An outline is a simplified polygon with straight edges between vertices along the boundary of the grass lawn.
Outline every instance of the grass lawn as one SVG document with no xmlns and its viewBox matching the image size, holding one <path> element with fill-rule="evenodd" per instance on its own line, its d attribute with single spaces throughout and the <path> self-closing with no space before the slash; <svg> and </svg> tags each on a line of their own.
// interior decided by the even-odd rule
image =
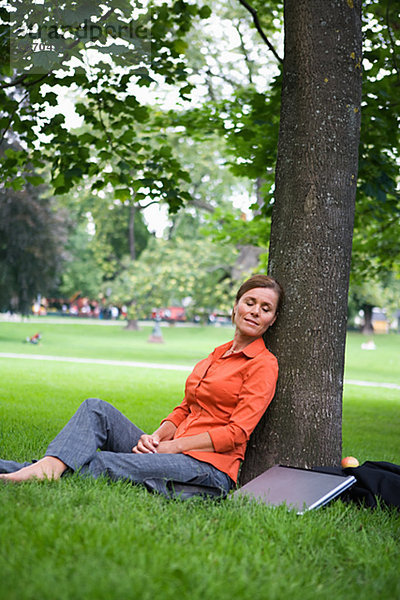
<svg viewBox="0 0 400 600">
<path fill-rule="evenodd" d="M 87 325 L 80 323 L 53 324 L 44 320 L 40 324 L 32 323 L 0 323 L 0 352 L 39 354 L 59 356 L 88 357 L 92 358 L 125 360 L 161 363 L 173 363 L 192 365 L 209 353 L 214 347 L 229 340 L 233 330 L 230 325 L 218 328 L 208 327 L 162 327 L 165 344 L 151 344 L 147 342 L 152 330 L 151 324 L 142 327 L 140 331 L 129 331 L 124 326 L 103 324 Z M 31 336 L 39 331 L 43 339 L 38 346 L 25 343 L 26 337 Z"/>
<path fill-rule="evenodd" d="M 171 600 L 181 597 L 195 600 L 314 599 L 334 597 L 345 600 L 374 598 L 394 600 L 400 599 L 400 513 L 383 509 L 372 510 L 335 502 L 324 508 L 299 517 L 283 508 L 271 509 L 247 502 L 193 500 L 188 502 L 169 502 L 123 482 L 92 481 L 73 476 L 58 482 L 41 482 L 0 486 L 0 599 L 5 600 L 127 600 L 131 598 Z M 50 441 L 84 398 L 95 395 L 109 401 L 147 430 L 153 429 L 164 415 L 181 400 L 186 373 L 105 365 L 63 363 L 0 358 L 0 456 L 24 461 L 41 455 Z M 0 323 L 0 352 L 137 360 L 190 365 L 231 336 L 231 328 L 163 328 L 165 345 L 147 344 L 150 328 L 131 333 L 117 326 L 52 325 L 46 322 L 41 325 Z M 400 390 L 345 385 L 342 453 L 355 455 L 361 460 L 386 460 L 400 464 L 399 420 Z M 377 351 L 361 351 L 361 336 L 351 334 L 347 346 L 346 379 L 400 383 L 399 362 L 400 336 L 376 336 Z M 43 338 L 39 347 L 23 343 L 25 337 L 40 330 Z"/>
<path fill-rule="evenodd" d="M 374 336 L 374 342 L 377 350 L 364 350 L 360 347 L 362 343 L 371 339 L 360 334 L 351 332 L 347 337 L 345 377 L 349 379 L 396 383 L 400 385 L 400 335 L 393 333 L 386 335 L 378 335 Z"/>
</svg>

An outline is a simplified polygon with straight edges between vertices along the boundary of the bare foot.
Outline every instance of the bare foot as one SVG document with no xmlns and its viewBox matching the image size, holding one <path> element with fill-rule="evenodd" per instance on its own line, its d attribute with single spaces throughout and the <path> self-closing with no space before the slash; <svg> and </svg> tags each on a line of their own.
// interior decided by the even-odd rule
<svg viewBox="0 0 400 600">
<path fill-rule="evenodd" d="M 21 482 L 33 479 L 43 480 L 46 479 L 59 479 L 67 467 L 62 461 L 52 456 L 47 456 L 36 462 L 13 473 L 5 474 L 0 474 L 0 480 L 14 482 Z"/>
</svg>

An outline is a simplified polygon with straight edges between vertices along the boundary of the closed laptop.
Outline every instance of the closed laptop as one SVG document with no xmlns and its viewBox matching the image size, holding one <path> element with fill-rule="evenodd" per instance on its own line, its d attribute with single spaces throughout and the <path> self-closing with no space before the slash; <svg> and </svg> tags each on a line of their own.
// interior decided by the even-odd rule
<svg viewBox="0 0 400 600">
<path fill-rule="evenodd" d="M 355 476 L 344 476 L 319 472 L 305 469 L 275 465 L 234 492 L 233 497 L 247 496 L 263 502 L 268 505 L 277 506 L 284 504 L 290 509 L 296 510 L 298 514 L 320 507 L 338 496 L 356 482 Z"/>
</svg>

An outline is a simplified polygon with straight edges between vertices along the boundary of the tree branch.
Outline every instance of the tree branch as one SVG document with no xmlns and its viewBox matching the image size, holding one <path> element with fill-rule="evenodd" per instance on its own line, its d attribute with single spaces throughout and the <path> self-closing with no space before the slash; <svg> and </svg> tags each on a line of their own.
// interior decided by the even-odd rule
<svg viewBox="0 0 400 600">
<path fill-rule="evenodd" d="M 262 39 L 268 47 L 269 49 L 274 55 L 278 62 L 283 63 L 283 59 L 279 56 L 275 49 L 265 34 L 262 28 L 259 20 L 257 11 L 245 0 L 239 0 L 240 4 L 245 7 L 248 12 L 252 15 L 254 24 L 256 28 Z"/>
<path fill-rule="evenodd" d="M 193 206 L 200 209 L 212 214 L 215 212 L 215 208 L 213 207 L 208 203 L 199 199 L 193 198 L 188 202 L 188 206 Z"/>
<path fill-rule="evenodd" d="M 154 204 L 160 203 L 159 202 L 159 200 L 153 200 L 147 203 L 148 204 L 143 205 L 139 203 L 136 206 L 137 209 L 139 210 L 143 210 Z"/>
</svg>

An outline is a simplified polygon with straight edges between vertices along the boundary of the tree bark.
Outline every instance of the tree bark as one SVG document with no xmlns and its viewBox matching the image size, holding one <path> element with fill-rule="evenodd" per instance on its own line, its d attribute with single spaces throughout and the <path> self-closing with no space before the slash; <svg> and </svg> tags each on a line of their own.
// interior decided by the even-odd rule
<svg viewBox="0 0 400 600">
<path fill-rule="evenodd" d="M 341 453 L 342 396 L 348 291 L 358 160 L 361 90 L 361 0 L 285 0 L 285 48 L 280 129 L 276 170 L 276 188 L 270 241 L 269 272 L 281 282 L 285 289 L 286 299 L 280 316 L 268 335 L 267 345 L 278 358 L 280 371 L 275 398 L 251 437 L 241 473 L 241 483 L 245 482 L 275 463 L 303 467 L 339 464 Z"/>
</svg>

